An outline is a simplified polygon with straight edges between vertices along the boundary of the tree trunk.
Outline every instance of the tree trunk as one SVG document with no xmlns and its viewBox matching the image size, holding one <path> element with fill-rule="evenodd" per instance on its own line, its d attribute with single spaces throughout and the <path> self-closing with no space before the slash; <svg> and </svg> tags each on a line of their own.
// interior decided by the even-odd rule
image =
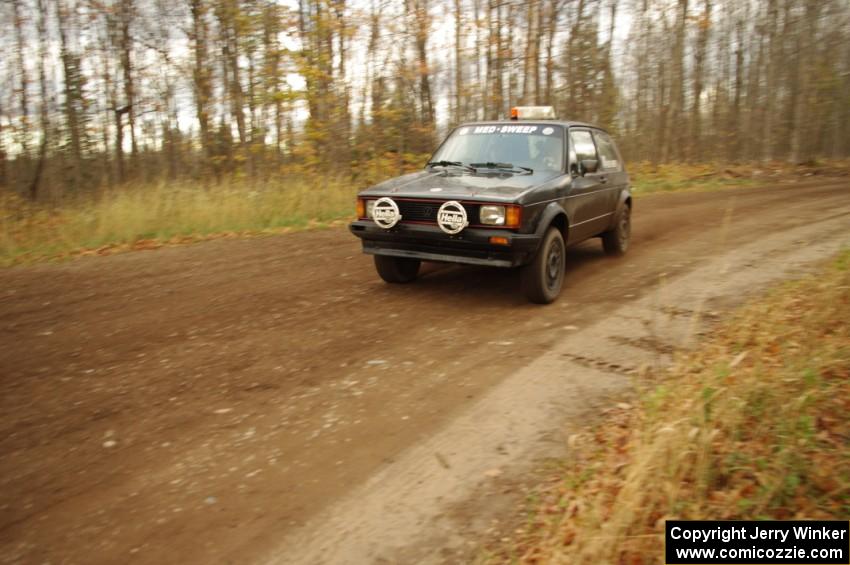
<svg viewBox="0 0 850 565">
<path fill-rule="evenodd" d="M 531 0 L 527 2 L 526 11 L 526 40 L 523 59 L 523 82 L 522 93 L 520 101 L 523 104 L 528 104 L 533 99 L 532 90 L 534 84 L 533 79 L 533 66 L 535 63 L 535 43 L 539 36 L 537 29 L 538 20 L 536 11 L 539 7 L 539 0 Z"/>
<path fill-rule="evenodd" d="M 502 27 L 501 16 L 501 4 L 499 0 L 489 0 L 489 30 L 488 34 L 489 52 L 488 74 L 490 75 L 489 96 L 491 102 L 489 106 L 489 119 L 495 120 L 500 117 L 503 105 L 503 60 L 501 31 Z"/>
<path fill-rule="evenodd" d="M 36 169 L 29 187 L 28 193 L 31 200 L 37 200 L 40 193 L 40 188 L 47 157 L 50 139 L 50 128 L 48 104 L 46 69 L 46 45 L 49 40 L 47 29 L 48 8 L 45 4 L 45 0 L 37 0 L 39 48 L 39 76 L 40 106 L 40 122 L 41 136 L 38 161 L 36 165 Z"/>
<path fill-rule="evenodd" d="M 5 136 L 3 130 L 3 123 L 0 119 L 0 186 L 6 187 L 8 181 L 7 170 L 7 153 L 5 147 Z M 2 97 L 0 97 L 0 115 L 2 115 Z"/>
<path fill-rule="evenodd" d="M 69 44 L 67 27 L 72 19 L 65 7 L 63 0 L 55 0 L 56 6 L 56 16 L 60 39 L 60 57 L 64 78 L 64 109 L 72 160 L 72 168 L 68 180 L 71 187 L 75 189 L 79 187 L 83 169 L 82 101 L 82 90 L 83 80 L 80 65 L 80 59 L 71 49 Z"/>
<path fill-rule="evenodd" d="M 565 64 L 567 80 L 568 82 L 567 89 L 568 97 L 566 102 L 565 109 L 568 115 L 573 116 L 577 119 L 583 119 L 584 109 L 580 107 L 579 100 L 579 90 L 585 86 L 574 75 L 573 70 L 577 67 L 578 58 L 576 55 L 575 42 L 577 37 L 582 31 L 582 21 L 584 17 L 585 0 L 579 0 L 574 22 L 570 29 L 566 47 L 567 53 Z"/>
<path fill-rule="evenodd" d="M 482 13 L 485 9 L 483 4 L 484 0 L 473 0 L 474 7 L 475 29 L 475 73 L 478 92 L 478 103 L 474 117 L 477 119 L 484 119 L 488 117 L 488 94 L 490 61 L 489 42 L 486 46 L 482 37 L 482 29 L 489 21 L 489 9 L 487 9 L 487 17 Z"/>
<path fill-rule="evenodd" d="M 688 0 L 679 0 L 679 6 L 672 57 L 672 71 L 670 93 L 670 108 L 667 114 L 667 119 L 663 126 L 666 130 L 665 141 L 662 151 L 662 162 L 668 162 L 671 158 L 675 159 L 681 156 L 680 148 L 682 143 L 681 129 L 682 110 L 684 103 L 684 85 L 685 81 L 684 66 L 684 51 L 688 9 Z"/>
<path fill-rule="evenodd" d="M 547 35 L 546 52 L 545 75 L 545 94 L 542 103 L 548 105 L 554 105 L 553 95 L 554 73 L 554 53 L 556 28 L 560 4 L 560 0 L 550 0 L 547 18 Z"/>
<path fill-rule="evenodd" d="M 435 121 L 430 84 L 430 70 L 428 65 L 427 42 L 430 29 L 430 16 L 428 12 L 428 0 L 412 0 L 412 14 L 414 22 L 414 37 L 417 60 L 417 72 L 419 84 L 420 104 L 423 123 L 432 127 Z"/>
<path fill-rule="evenodd" d="M 791 149 L 789 157 L 790 162 L 794 164 L 802 163 L 810 157 L 811 142 L 807 138 L 810 89 L 813 45 L 817 38 L 818 0 L 805 0 L 805 14 L 806 30 L 797 29 L 797 49 L 798 55 L 795 73 L 796 77 L 797 93 L 794 108 L 791 136 Z"/>
<path fill-rule="evenodd" d="M 735 162 L 739 160 L 739 151 L 740 145 L 739 134 L 741 130 L 740 123 L 741 116 L 740 111 L 742 92 L 743 88 L 744 58 L 743 40 L 744 32 L 743 28 L 744 24 L 742 18 L 738 15 L 735 26 L 737 39 L 735 50 L 734 93 L 727 129 L 727 159 L 731 162 Z"/>
<path fill-rule="evenodd" d="M 698 24 L 698 33 L 694 59 L 694 96 L 691 117 L 691 126 L 689 160 L 703 160 L 702 133 L 702 97 L 704 86 L 704 64 L 711 23 L 711 16 L 712 4 L 711 0 L 704 0 L 704 10 Z"/>
<path fill-rule="evenodd" d="M 463 103 L 464 96 L 463 87 L 463 57 L 462 53 L 463 45 L 463 25 L 462 0 L 454 0 L 455 18 L 455 69 L 454 83 L 455 93 L 454 116 L 454 123 L 457 124 L 464 120 L 465 110 Z"/>
<path fill-rule="evenodd" d="M 778 83 L 776 42 L 778 13 L 777 0 L 768 0 L 768 36 L 766 80 L 766 89 L 764 111 L 764 117 L 762 123 L 762 146 L 761 159 L 766 162 L 773 160 L 774 112 Z"/>
<path fill-rule="evenodd" d="M 121 0 L 119 7 L 120 40 L 121 62 L 124 79 L 124 101 L 127 109 L 128 123 L 131 141 L 131 151 L 134 161 L 138 152 L 136 133 L 135 118 L 136 113 L 135 104 L 134 72 L 132 58 L 133 43 L 130 28 L 134 14 L 133 0 Z"/>
<path fill-rule="evenodd" d="M 515 26 L 509 25 L 507 28 L 507 34 L 503 38 L 503 44 L 501 49 L 503 65 L 503 72 L 507 71 L 507 89 L 500 112 L 500 117 L 506 116 L 506 105 L 512 104 L 516 96 L 517 86 L 517 74 L 515 71 L 515 61 L 513 47 L 515 39 Z M 507 13 L 503 21 L 508 22 L 515 22 L 514 3 L 507 3 Z"/>
<path fill-rule="evenodd" d="M 112 22 L 109 14 L 105 14 L 103 18 L 102 33 L 99 52 L 100 56 L 101 79 L 103 86 L 103 124 L 102 128 L 103 150 L 104 156 L 103 161 L 104 169 L 103 174 L 106 182 L 106 186 L 111 188 L 114 184 L 114 173 L 109 155 L 111 144 L 111 131 L 114 109 L 114 100 L 111 95 L 113 79 L 111 69 L 112 47 L 111 43 Z"/>
<path fill-rule="evenodd" d="M 208 165 L 212 156 L 212 142 L 211 138 L 209 108 L 212 90 L 211 79 L 207 59 L 207 40 L 208 30 L 206 16 L 206 5 L 205 0 L 189 0 L 192 23 L 190 35 L 193 51 L 193 63 L 192 74 L 195 105 L 195 115 L 199 125 L 200 139 L 204 157 L 204 168 Z"/>
<path fill-rule="evenodd" d="M 17 64 L 20 82 L 19 83 L 19 100 L 20 120 L 19 133 L 18 137 L 21 148 L 21 155 L 27 159 L 29 156 L 29 138 L 30 134 L 28 94 L 28 74 L 24 59 L 25 43 L 23 27 L 24 23 L 21 11 L 21 0 L 13 0 L 12 5 L 16 39 L 17 45 Z"/>
</svg>

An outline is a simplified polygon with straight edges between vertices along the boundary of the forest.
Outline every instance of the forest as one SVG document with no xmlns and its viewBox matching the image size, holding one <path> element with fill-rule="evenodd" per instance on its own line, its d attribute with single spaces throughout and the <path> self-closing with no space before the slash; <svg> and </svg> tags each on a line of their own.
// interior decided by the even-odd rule
<svg viewBox="0 0 850 565">
<path fill-rule="evenodd" d="M 151 183 L 190 182 L 203 186 L 234 182 L 260 186 L 271 181 L 332 176 L 358 187 L 421 165 L 444 134 L 461 121 L 506 118 L 512 105 L 554 105 L 559 117 L 597 123 L 615 134 L 627 162 L 668 163 L 807 162 L 850 155 L 850 3 L 841 0 L 315 0 L 5 0 L 0 7 L 0 38 L 5 55 L 0 70 L 0 187 L 27 200 L 51 202 L 130 185 L 142 190 Z"/>
</svg>

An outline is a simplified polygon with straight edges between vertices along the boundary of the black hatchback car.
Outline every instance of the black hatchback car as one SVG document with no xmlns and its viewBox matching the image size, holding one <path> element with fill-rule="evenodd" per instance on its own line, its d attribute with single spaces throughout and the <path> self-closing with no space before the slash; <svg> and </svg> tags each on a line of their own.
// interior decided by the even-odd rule
<svg viewBox="0 0 850 565">
<path fill-rule="evenodd" d="M 549 303 L 557 299 L 563 283 L 566 247 L 599 236 L 607 255 L 623 255 L 629 246 L 632 199 L 629 178 L 616 145 L 604 129 L 585 123 L 555 120 L 551 107 L 521 107 L 512 109 L 512 121 L 464 123 L 453 130 L 422 171 L 394 178 L 366 189 L 357 196 L 357 220 L 350 224 L 350 231 L 362 240 L 364 253 L 373 255 L 378 274 L 389 283 L 407 283 L 416 279 L 421 261 L 447 262 L 508 268 L 520 266 L 522 290 L 530 302 Z"/>
</svg>

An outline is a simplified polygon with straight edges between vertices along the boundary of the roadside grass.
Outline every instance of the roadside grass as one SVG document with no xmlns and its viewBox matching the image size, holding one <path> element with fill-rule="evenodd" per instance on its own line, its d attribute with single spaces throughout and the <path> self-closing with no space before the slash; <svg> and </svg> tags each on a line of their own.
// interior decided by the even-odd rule
<svg viewBox="0 0 850 565">
<path fill-rule="evenodd" d="M 850 177 L 850 160 L 815 160 L 796 165 L 781 161 L 733 164 L 713 163 L 690 164 L 684 163 L 656 165 L 646 162 L 636 162 L 628 165 L 633 192 L 637 197 L 651 194 L 667 192 L 686 192 L 709 191 L 762 185 L 777 182 L 791 182 L 818 177 Z"/>
<path fill-rule="evenodd" d="M 206 187 L 195 182 L 160 183 L 150 186 L 130 186 L 52 208 L 35 206 L 9 195 L 0 199 L 0 265 L 7 265 L 90 254 L 105 254 L 134 249 L 146 249 L 171 244 L 184 243 L 216 237 L 244 237 L 326 226 L 352 215 L 357 187 L 354 183 L 332 178 L 317 179 L 291 178 L 264 185 L 233 183 Z"/>
<path fill-rule="evenodd" d="M 687 164 L 663 165 L 654 166 L 646 162 L 638 162 L 630 166 L 629 170 L 633 193 L 637 197 L 649 194 L 665 192 L 698 191 L 708 191 L 734 187 L 743 187 L 757 185 L 759 181 L 751 176 L 752 168 L 748 171 L 740 171 L 729 168 L 723 168 L 710 164 L 703 164 L 691 165 Z"/>
<path fill-rule="evenodd" d="M 351 218 L 354 211 L 354 199 L 358 189 L 398 172 L 399 166 L 372 164 L 357 173 L 363 180 L 356 182 L 346 176 L 332 177 L 298 174 L 276 176 L 268 182 L 230 181 L 220 184 L 185 181 L 126 186 L 62 201 L 51 206 L 34 205 L 11 193 L 0 193 L 0 266 L 97 254 L 108 254 L 137 249 L 147 249 L 222 237 L 246 237 L 328 226 Z M 634 163 L 629 168 L 635 196 L 674 191 L 711 190 L 754 185 L 796 175 L 847 175 L 850 164 L 842 162 L 818 162 L 794 168 L 780 163 L 723 167 L 709 164 L 653 166 L 647 163 Z M 415 160 L 411 158 L 404 170 L 414 167 Z"/>
<path fill-rule="evenodd" d="M 664 521 L 668 519 L 846 519 L 850 514 L 850 260 L 850 250 L 844 250 L 834 262 L 817 275 L 783 285 L 764 298 L 748 304 L 719 325 L 712 339 L 698 350 L 681 355 L 668 371 L 641 377 L 639 401 L 633 406 L 622 404 L 607 415 L 604 422 L 591 433 L 571 439 L 571 458 L 529 497 L 530 514 L 513 538 L 494 547 L 483 559 L 488 562 L 607 564 L 612 563 L 663 563 Z"/>
</svg>

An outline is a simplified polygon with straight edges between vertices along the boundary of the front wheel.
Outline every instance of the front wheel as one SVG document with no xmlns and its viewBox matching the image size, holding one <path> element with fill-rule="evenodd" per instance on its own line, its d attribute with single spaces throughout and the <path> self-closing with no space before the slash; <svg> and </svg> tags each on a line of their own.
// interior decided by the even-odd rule
<svg viewBox="0 0 850 565">
<path fill-rule="evenodd" d="M 631 208 L 627 203 L 623 207 L 617 220 L 616 227 L 612 230 L 602 234 L 603 249 L 608 256 L 620 256 L 625 254 L 628 249 L 630 242 L 630 233 L 631 227 L 630 218 Z"/>
<path fill-rule="evenodd" d="M 380 277 L 385 281 L 389 283 L 408 283 L 413 281 L 417 278 L 421 262 L 417 259 L 411 259 L 379 255 L 374 255 L 374 261 L 376 269 Z"/>
<path fill-rule="evenodd" d="M 547 304 L 553 302 L 560 293 L 564 277 L 565 259 L 565 245 L 563 237 L 558 229 L 551 227 L 547 232 L 539 249 L 532 262 L 522 267 L 521 276 L 521 282 L 523 293 L 530 302 L 541 304 Z"/>
</svg>

